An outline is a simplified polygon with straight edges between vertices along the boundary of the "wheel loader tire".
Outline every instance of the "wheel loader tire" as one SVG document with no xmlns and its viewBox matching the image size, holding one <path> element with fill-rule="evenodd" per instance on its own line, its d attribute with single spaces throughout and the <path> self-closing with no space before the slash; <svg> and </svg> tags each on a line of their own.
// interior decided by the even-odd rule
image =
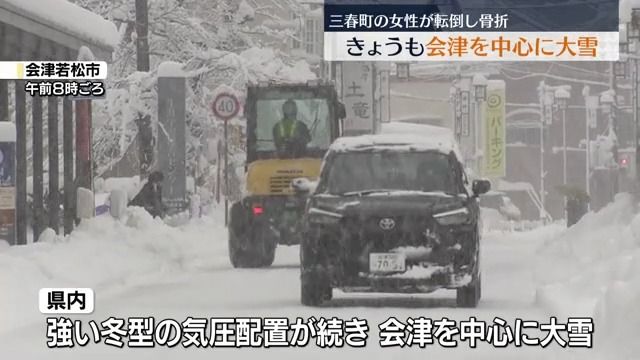
<svg viewBox="0 0 640 360">
<path fill-rule="evenodd" d="M 258 239 L 254 238 L 240 239 L 230 228 L 229 233 L 229 246 L 228 244 L 230 262 L 234 268 L 253 268 L 268 267 L 272 265 L 275 258 L 275 254 L 277 245 L 275 242 L 261 236 L 261 231 L 248 231 L 246 236 L 260 236 Z M 242 244 L 250 245 L 243 248 Z"/>
</svg>

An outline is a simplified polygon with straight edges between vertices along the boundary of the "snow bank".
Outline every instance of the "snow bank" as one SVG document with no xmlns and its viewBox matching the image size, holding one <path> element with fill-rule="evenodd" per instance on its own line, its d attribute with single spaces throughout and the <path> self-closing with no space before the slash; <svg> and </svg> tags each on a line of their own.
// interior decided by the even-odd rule
<svg viewBox="0 0 640 360">
<path fill-rule="evenodd" d="M 537 301 L 559 316 L 593 316 L 596 330 L 597 349 L 608 352 L 615 352 L 618 360 L 640 351 L 640 344 L 636 340 L 640 333 L 640 311 L 637 306 L 640 301 L 640 214 L 637 214 L 636 205 L 631 195 L 621 193 L 614 202 L 597 213 L 587 214 L 579 223 L 568 229 L 555 238 L 544 243 L 537 255 L 535 276 L 537 281 Z"/>
<path fill-rule="evenodd" d="M 119 35 L 115 24 L 88 10 L 64 0 L 1 0 L 0 7 L 5 3 L 18 10 L 19 14 L 37 21 L 42 21 L 70 32 L 74 35 L 80 38 L 90 40 L 100 45 L 115 48 L 119 41 Z"/>
<path fill-rule="evenodd" d="M 210 217 L 194 220 L 185 226 L 173 227 L 166 225 L 159 219 L 152 219 L 142 208 L 129 208 L 122 221 L 117 221 L 108 216 L 94 218 L 83 221 L 75 231 L 67 237 L 49 236 L 45 242 L 19 247 L 0 247 L 0 288 L 3 292 L 0 302 L 0 333 L 41 319 L 37 305 L 38 289 L 45 287 L 90 287 L 94 289 L 98 301 L 131 286 L 153 279 L 159 279 L 169 273 L 179 270 L 196 270 L 227 263 L 225 248 L 226 233 L 219 212 Z"/>
</svg>

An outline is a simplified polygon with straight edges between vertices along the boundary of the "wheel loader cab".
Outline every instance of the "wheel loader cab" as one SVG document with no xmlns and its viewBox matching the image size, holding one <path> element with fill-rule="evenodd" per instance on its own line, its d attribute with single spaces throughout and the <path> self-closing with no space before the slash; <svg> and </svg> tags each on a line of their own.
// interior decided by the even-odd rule
<svg viewBox="0 0 640 360">
<path fill-rule="evenodd" d="M 341 121 L 345 116 L 344 106 L 339 102 L 334 86 L 330 84 L 282 84 L 248 86 L 244 112 L 247 123 L 246 164 L 246 195 L 231 207 L 229 229 L 229 253 L 232 264 L 236 267 L 251 267 L 268 266 L 272 263 L 277 244 L 290 245 L 299 243 L 298 222 L 303 212 L 307 196 L 295 192 L 290 183 L 297 178 L 308 178 L 314 181 L 319 176 L 322 159 L 332 143 L 341 133 Z"/>
</svg>

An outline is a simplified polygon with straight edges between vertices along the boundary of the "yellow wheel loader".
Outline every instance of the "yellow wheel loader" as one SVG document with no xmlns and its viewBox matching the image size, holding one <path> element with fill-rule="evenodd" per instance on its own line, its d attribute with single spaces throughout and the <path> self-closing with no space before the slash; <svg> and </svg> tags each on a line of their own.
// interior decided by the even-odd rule
<svg viewBox="0 0 640 360">
<path fill-rule="evenodd" d="M 298 178 L 306 178 L 313 181 L 319 176 L 322 160 L 331 143 L 340 136 L 345 112 L 344 104 L 340 103 L 334 84 L 316 82 L 303 84 L 265 84 L 248 86 L 244 112 L 246 120 L 246 193 L 241 200 L 232 204 L 230 208 L 228 229 L 229 241 L 229 255 L 232 265 L 237 268 L 258 267 L 268 267 L 273 263 L 277 244 L 294 245 L 300 243 L 298 225 L 303 213 L 307 194 L 294 191 L 291 181 Z M 303 132 L 291 130 L 297 134 L 306 134 L 306 143 L 303 149 L 294 151 L 283 151 L 277 138 L 282 131 L 279 125 L 293 101 L 296 111 L 294 115 Z"/>
</svg>

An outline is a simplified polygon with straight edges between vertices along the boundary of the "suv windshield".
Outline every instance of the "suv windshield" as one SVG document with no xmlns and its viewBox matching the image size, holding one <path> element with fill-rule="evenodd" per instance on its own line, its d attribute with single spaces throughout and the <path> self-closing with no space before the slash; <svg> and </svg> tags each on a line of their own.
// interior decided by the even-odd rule
<svg viewBox="0 0 640 360">
<path fill-rule="evenodd" d="M 432 192 L 459 193 L 458 183 L 450 168 L 448 156 L 436 151 L 426 152 L 365 152 L 343 153 L 337 154 L 331 163 L 324 187 L 326 192 L 333 194 L 340 194 L 381 190 L 399 190 Z"/>
</svg>

